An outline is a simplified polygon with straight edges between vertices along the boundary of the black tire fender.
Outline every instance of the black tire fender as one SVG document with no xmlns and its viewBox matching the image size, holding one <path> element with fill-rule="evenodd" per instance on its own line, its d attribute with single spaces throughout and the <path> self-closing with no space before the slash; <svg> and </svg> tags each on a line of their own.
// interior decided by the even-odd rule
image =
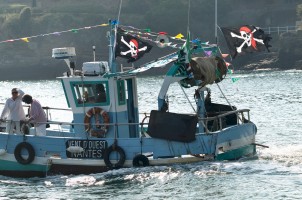
<svg viewBox="0 0 302 200">
<path fill-rule="evenodd" d="M 137 155 L 133 158 L 133 162 L 132 163 L 134 167 L 139 167 L 143 166 L 144 167 L 149 166 L 149 160 L 145 155 L 139 154 Z"/>
<path fill-rule="evenodd" d="M 105 150 L 104 157 L 104 161 L 106 165 L 109 169 L 118 169 L 124 166 L 125 158 L 126 158 L 124 150 L 119 146 L 115 145 L 113 145 L 111 146 Z M 119 159 L 117 163 L 113 164 L 110 160 L 110 154 L 115 151 L 119 154 Z"/>
<path fill-rule="evenodd" d="M 26 142 L 22 142 L 18 144 L 15 149 L 14 152 L 15 159 L 21 164 L 25 165 L 29 164 L 34 161 L 35 157 L 35 151 L 32 145 Z M 28 152 L 28 158 L 24 159 L 21 154 L 21 153 L 23 149 L 26 149 Z"/>
</svg>

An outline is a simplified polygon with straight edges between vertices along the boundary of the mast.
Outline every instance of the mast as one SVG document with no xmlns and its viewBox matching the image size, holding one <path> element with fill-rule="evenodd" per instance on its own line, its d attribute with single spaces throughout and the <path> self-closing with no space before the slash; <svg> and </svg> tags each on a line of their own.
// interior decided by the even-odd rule
<svg viewBox="0 0 302 200">
<path fill-rule="evenodd" d="M 109 20 L 110 28 L 111 26 L 109 33 L 109 66 L 111 73 L 116 73 L 116 69 L 115 54 L 115 45 L 116 31 L 117 27 L 116 29 L 117 24 L 116 23 L 112 23 L 112 22 L 113 21 Z"/>
<path fill-rule="evenodd" d="M 109 19 L 109 23 L 111 27 L 109 34 L 109 39 L 110 43 L 109 48 L 109 66 L 112 74 L 117 72 L 117 65 L 115 61 L 115 53 L 116 43 L 117 29 L 120 17 L 121 10 L 122 6 L 122 0 L 120 0 L 118 16 L 117 20 L 112 21 L 110 20 Z"/>
<path fill-rule="evenodd" d="M 218 25 L 217 24 L 217 0 L 215 0 L 215 40 L 216 44 L 218 44 L 217 29 Z"/>
</svg>

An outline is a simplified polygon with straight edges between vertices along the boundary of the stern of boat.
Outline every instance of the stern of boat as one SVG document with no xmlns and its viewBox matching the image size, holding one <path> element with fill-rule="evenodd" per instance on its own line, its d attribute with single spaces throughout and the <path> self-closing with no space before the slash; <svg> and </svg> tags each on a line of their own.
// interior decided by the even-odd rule
<svg viewBox="0 0 302 200">
<path fill-rule="evenodd" d="M 248 123 L 242 124 L 238 126 L 234 126 L 227 129 L 217 134 L 217 142 L 216 146 L 215 159 L 218 160 L 235 160 L 243 157 L 247 157 L 254 156 L 256 153 L 255 138 L 257 130 L 256 126 L 254 123 L 250 122 Z"/>
</svg>

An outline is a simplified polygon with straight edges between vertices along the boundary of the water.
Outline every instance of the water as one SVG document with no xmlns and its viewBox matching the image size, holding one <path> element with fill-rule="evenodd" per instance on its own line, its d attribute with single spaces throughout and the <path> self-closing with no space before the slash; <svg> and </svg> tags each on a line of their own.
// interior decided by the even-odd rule
<svg viewBox="0 0 302 200">
<path fill-rule="evenodd" d="M 269 146 L 269 148 L 258 147 L 257 151 L 258 157 L 229 162 L 207 162 L 183 165 L 152 167 L 137 169 L 121 169 L 100 174 L 60 176 L 51 176 L 44 178 L 18 179 L 0 176 L 0 199 L 302 199 L 302 121 L 300 117 L 302 113 L 302 86 L 301 81 L 302 71 L 277 71 L 271 72 L 259 72 L 231 75 L 225 80 L 219 84 L 230 102 L 238 108 L 251 108 L 251 120 L 258 126 L 257 142 Z M 10 94 L 10 88 L 19 87 L 40 101 L 44 106 L 57 107 L 67 107 L 60 81 L 26 81 L 0 82 L 0 102 L 4 102 Z M 147 77 L 138 81 L 140 113 L 144 113 L 157 108 L 156 97 L 162 82 L 161 78 Z M 170 112 L 193 112 L 178 84 L 173 84 L 169 90 Z M 212 85 L 212 102 L 226 103 L 226 102 L 216 85 Z M 52 115 L 53 120 L 71 120 L 71 114 L 57 116 L 55 111 Z M 186 91 L 189 99 L 193 102 L 194 88 Z M 239 81 L 232 83 L 229 77 L 237 77 Z"/>
</svg>

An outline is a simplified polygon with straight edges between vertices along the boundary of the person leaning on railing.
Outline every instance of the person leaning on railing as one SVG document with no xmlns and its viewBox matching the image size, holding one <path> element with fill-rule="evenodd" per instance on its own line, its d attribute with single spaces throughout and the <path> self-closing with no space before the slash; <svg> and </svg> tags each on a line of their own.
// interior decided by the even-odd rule
<svg viewBox="0 0 302 200">
<path fill-rule="evenodd" d="M 30 108 L 29 115 L 30 118 L 25 120 L 25 123 L 33 122 L 35 126 L 36 131 L 36 135 L 41 136 L 45 136 L 46 134 L 46 126 L 47 118 L 45 113 L 38 100 L 33 99 L 31 95 L 26 94 L 22 96 L 22 101 L 26 103 L 26 104 L 30 104 Z"/>
<path fill-rule="evenodd" d="M 25 119 L 25 115 L 21 100 L 24 93 L 21 89 L 13 88 L 11 92 L 12 93 L 12 97 L 8 99 L 7 100 L 4 107 L 1 115 L 0 120 L 2 122 L 6 121 L 6 132 L 10 133 L 10 134 L 14 132 L 14 128 L 16 128 L 15 131 L 15 133 L 21 133 L 20 128 L 20 121 L 26 120 Z"/>
</svg>

